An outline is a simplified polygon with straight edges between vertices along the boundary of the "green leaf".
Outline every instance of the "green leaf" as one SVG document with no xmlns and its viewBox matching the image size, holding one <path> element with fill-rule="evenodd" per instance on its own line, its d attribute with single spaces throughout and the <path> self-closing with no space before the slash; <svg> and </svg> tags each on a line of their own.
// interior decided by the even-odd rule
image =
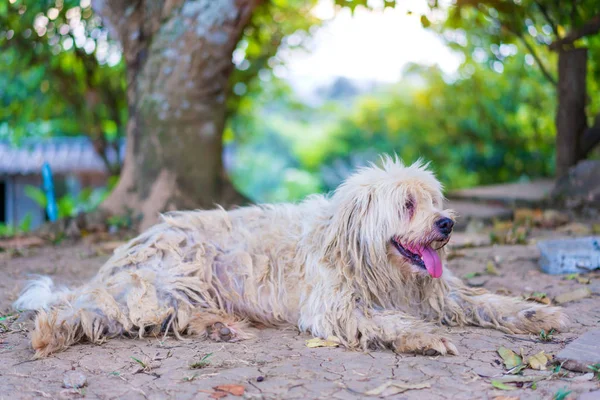
<svg viewBox="0 0 600 400">
<path fill-rule="evenodd" d="M 504 361 L 505 367 L 509 370 L 518 366 L 522 364 L 522 360 L 521 357 L 511 350 L 505 347 L 501 347 L 497 349 L 498 353 Z"/>
<path fill-rule="evenodd" d="M 27 213 L 25 217 L 22 220 L 19 225 L 19 231 L 23 233 L 27 233 L 31 230 L 32 218 L 33 218 L 31 213 Z"/>
<path fill-rule="evenodd" d="M 25 195 L 35 201 L 38 206 L 45 209 L 47 205 L 47 199 L 45 194 L 43 190 L 37 187 L 28 185 L 24 188 Z"/>
<path fill-rule="evenodd" d="M 510 391 L 511 390 L 516 390 L 516 388 L 511 386 L 509 386 L 504 383 L 500 382 L 496 380 L 492 380 L 491 383 L 493 387 L 497 388 L 497 389 Z"/>
</svg>

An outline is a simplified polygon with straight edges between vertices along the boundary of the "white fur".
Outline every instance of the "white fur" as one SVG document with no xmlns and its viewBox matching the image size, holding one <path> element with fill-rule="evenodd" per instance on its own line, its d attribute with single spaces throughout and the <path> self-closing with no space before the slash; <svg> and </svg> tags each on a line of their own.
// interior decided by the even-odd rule
<svg viewBox="0 0 600 400">
<path fill-rule="evenodd" d="M 539 329 L 564 328 L 567 320 L 559 309 L 540 306 L 466 287 L 449 273 L 435 280 L 423 268 L 401 255 L 392 241 L 422 248 L 445 243 L 436 225 L 440 218 L 452 218 L 452 211 L 443 209 L 442 186 L 421 162 L 406 167 L 397 159 L 384 156 L 381 167 L 373 165 L 361 169 L 349 178 L 330 196 L 312 196 L 299 204 L 261 205 L 228 211 L 222 210 L 176 212 L 163 215 L 163 221 L 116 250 L 94 279 L 74 291 L 53 293 L 50 279 L 33 283 L 15 305 L 27 308 L 47 308 L 38 315 L 32 341 L 38 358 L 61 350 L 84 338 L 97 344 L 115 335 L 201 334 L 220 341 L 244 338 L 242 319 L 272 326 L 293 325 L 320 338 L 335 335 L 349 348 L 390 347 L 403 352 L 457 353 L 457 349 L 446 339 L 432 333 L 435 323 L 454 325 L 470 324 L 500 329 L 506 332 L 534 332 Z"/>
<path fill-rule="evenodd" d="M 48 309 L 55 304 L 66 298 L 71 291 L 69 289 L 62 287 L 57 288 L 51 278 L 46 276 L 38 276 L 37 279 L 29 281 L 21 293 L 19 297 L 13 304 L 13 308 L 20 310 L 33 310 Z"/>
</svg>

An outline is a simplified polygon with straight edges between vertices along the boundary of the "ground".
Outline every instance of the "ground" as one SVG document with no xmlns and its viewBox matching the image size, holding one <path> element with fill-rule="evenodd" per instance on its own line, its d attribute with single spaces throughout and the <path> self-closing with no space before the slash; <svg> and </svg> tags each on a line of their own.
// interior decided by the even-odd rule
<svg viewBox="0 0 600 400">
<path fill-rule="evenodd" d="M 528 356 L 543 351 L 555 354 L 584 332 L 598 326 L 600 319 L 600 274 L 590 280 L 591 297 L 564 305 L 574 323 L 570 332 L 556 334 L 549 343 L 534 335 L 510 336 L 497 331 L 473 328 L 444 329 L 460 350 L 459 356 L 433 357 L 417 355 L 398 355 L 390 351 L 354 352 L 332 347 L 308 348 L 305 341 L 311 338 L 292 329 L 282 330 L 263 329 L 256 331 L 256 338 L 239 343 L 217 343 L 192 339 L 180 341 L 173 338 L 117 339 L 101 345 L 81 344 L 45 359 L 33 361 L 29 338 L 32 323 L 23 315 L 15 323 L 13 316 L 0 321 L 0 399 L 61 398 L 113 398 L 182 399 L 218 397 L 213 388 L 225 384 L 243 385 L 245 398 L 352 399 L 365 398 L 365 393 L 391 381 L 401 384 L 422 384 L 426 388 L 409 390 L 389 398 L 416 399 L 492 399 L 497 398 L 550 399 L 564 387 L 571 392 L 571 398 L 600 388 L 599 380 L 571 379 L 583 374 L 561 375 L 564 371 L 538 383 L 534 391 L 527 382 L 521 389 L 510 383 L 511 391 L 496 389 L 490 383 L 492 379 L 504 375 L 505 369 L 497 352 L 501 345 Z M 458 275 L 470 277 L 471 284 L 482 285 L 490 290 L 517 295 L 544 291 L 550 298 L 581 287 L 583 283 L 560 276 L 550 276 L 539 271 L 536 245 L 526 245 L 473 247 L 454 250 L 448 266 Z M 108 256 L 98 254 L 97 247 L 81 243 L 29 249 L 19 256 L 0 253 L 0 312 L 5 315 L 11 314 L 10 304 L 15 298 L 31 273 L 49 275 L 59 284 L 77 285 L 91 277 Z M 63 388 L 64 376 L 72 373 L 85 375 L 86 386 L 77 390 Z M 525 376 L 551 374 L 552 366 L 548 371 L 524 370 Z M 490 261 L 494 263 L 498 276 L 484 272 Z M 190 369 L 191 365 L 209 354 L 202 368 Z M 393 387 L 384 391 L 383 395 L 393 392 Z M 483 274 L 473 279 L 474 272 Z"/>
</svg>

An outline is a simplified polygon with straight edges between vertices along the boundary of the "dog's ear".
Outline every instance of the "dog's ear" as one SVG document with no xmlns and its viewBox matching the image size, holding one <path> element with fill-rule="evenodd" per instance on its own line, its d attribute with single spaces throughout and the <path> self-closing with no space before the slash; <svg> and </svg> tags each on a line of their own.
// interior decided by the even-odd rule
<svg viewBox="0 0 600 400">
<path fill-rule="evenodd" d="M 345 273 L 353 274 L 359 269 L 369 267 L 387 256 L 387 249 L 381 238 L 381 228 L 377 216 L 375 193 L 373 189 L 363 186 L 351 191 L 347 190 L 343 193 L 337 192 L 332 202 L 332 214 L 326 237 L 325 250 L 327 259 L 331 262 L 339 265 Z M 348 186 L 342 189 L 350 189 Z"/>
</svg>

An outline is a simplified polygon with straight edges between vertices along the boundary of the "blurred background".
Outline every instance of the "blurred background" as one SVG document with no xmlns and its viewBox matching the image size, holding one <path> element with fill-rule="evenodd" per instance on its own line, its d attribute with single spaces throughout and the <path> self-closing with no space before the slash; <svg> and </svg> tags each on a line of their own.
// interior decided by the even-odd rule
<svg viewBox="0 0 600 400">
<path fill-rule="evenodd" d="M 594 1 L 494 0 L 476 1 L 378 0 L 211 0 L 119 1 L 101 0 L 0 0 L 0 235 L 33 229 L 48 219 L 48 193 L 42 182 L 42 166 L 47 162 L 52 171 L 59 218 L 102 209 L 113 215 L 133 215 L 147 225 L 159 211 L 242 203 L 296 201 L 311 193 L 332 191 L 355 167 L 377 160 L 379 153 L 398 154 L 407 164 L 421 158 L 428 160 L 448 191 L 499 183 L 545 182 L 547 189 L 583 159 L 599 159 L 600 113 L 600 3 Z"/>
</svg>

